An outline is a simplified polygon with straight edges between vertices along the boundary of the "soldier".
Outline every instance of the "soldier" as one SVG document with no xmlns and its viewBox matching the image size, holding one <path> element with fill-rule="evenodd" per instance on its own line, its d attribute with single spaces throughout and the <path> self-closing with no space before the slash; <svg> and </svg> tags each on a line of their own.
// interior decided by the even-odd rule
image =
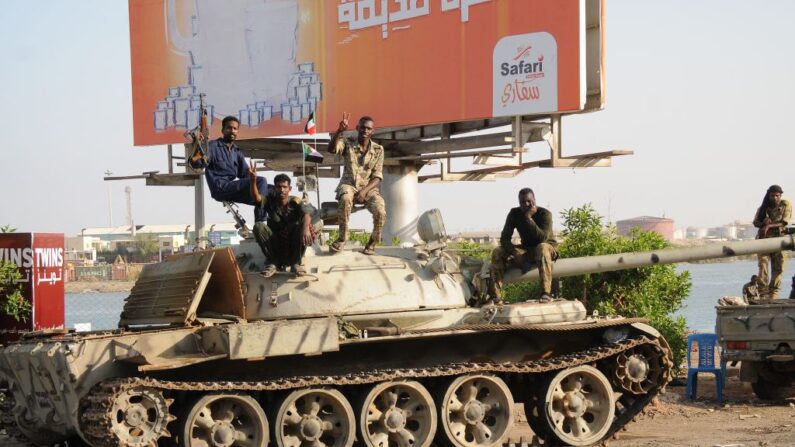
<svg viewBox="0 0 795 447">
<path fill-rule="evenodd" d="M 752 275 L 749 282 L 744 285 L 742 289 L 742 294 L 745 299 L 749 301 L 759 299 L 759 292 L 758 275 Z"/>
<path fill-rule="evenodd" d="M 537 264 L 542 288 L 541 301 L 552 301 L 552 269 L 554 260 L 559 256 L 556 249 L 557 243 L 553 236 L 551 211 L 538 206 L 532 189 L 524 188 L 519 191 L 518 197 L 520 206 L 510 210 L 500 237 L 500 246 L 492 251 L 490 299 L 496 304 L 501 302 L 501 291 L 505 271 L 509 266 L 518 267 L 525 271 L 529 270 L 532 264 Z M 515 229 L 518 231 L 521 241 L 521 245 L 514 245 L 511 241 Z"/>
<path fill-rule="evenodd" d="M 254 184 L 260 193 L 266 195 L 270 193 L 272 188 L 263 177 L 255 176 L 250 178 L 247 174 L 248 165 L 244 156 L 235 143 L 239 126 L 239 120 L 233 116 L 227 116 L 222 121 L 222 137 L 209 142 L 207 160 L 204 160 L 197 149 L 190 159 L 190 165 L 197 169 L 205 169 L 205 175 L 212 198 L 218 201 L 228 201 L 250 205 L 255 205 L 249 192 L 250 184 Z M 255 207 L 255 222 L 263 221 L 265 217 L 261 208 Z"/>
<path fill-rule="evenodd" d="M 757 237 L 759 239 L 781 236 L 783 229 L 791 219 L 792 208 L 790 202 L 782 198 L 783 190 L 779 185 L 772 185 L 768 189 L 761 205 L 756 212 L 753 223 L 759 230 Z M 758 255 L 758 271 L 759 281 L 763 290 L 759 293 L 771 298 L 778 298 L 784 266 L 784 257 L 781 251 Z M 772 271 L 769 275 L 769 266 Z"/>
<path fill-rule="evenodd" d="M 353 204 L 364 204 L 373 217 L 373 231 L 362 253 L 369 255 L 375 254 L 374 248 L 381 240 L 381 231 L 386 218 L 385 204 L 379 189 L 383 176 L 384 148 L 370 139 L 374 129 L 374 120 L 368 116 L 361 117 L 356 128 L 358 133 L 357 140 L 342 138 L 343 132 L 348 129 L 350 114 L 345 112 L 336 133 L 332 137 L 328 147 L 328 152 L 343 155 L 344 171 L 336 191 L 338 203 L 339 237 L 330 247 L 331 251 L 338 252 L 342 250 L 349 236 L 348 224 Z"/>
<path fill-rule="evenodd" d="M 268 196 L 262 196 L 256 186 L 256 162 L 252 162 L 249 170 L 252 200 L 267 218 L 267 224 L 261 221 L 256 223 L 253 231 L 256 240 L 269 262 L 262 274 L 266 277 L 271 277 L 279 269 L 283 269 L 290 266 L 293 273 L 297 276 L 302 276 L 306 273 L 301 264 L 306 247 L 312 244 L 314 237 L 311 221 L 312 211 L 308 205 L 304 205 L 299 198 L 290 196 L 291 186 L 290 178 L 284 174 L 277 175 L 274 179 L 274 186 L 275 194 Z"/>
</svg>

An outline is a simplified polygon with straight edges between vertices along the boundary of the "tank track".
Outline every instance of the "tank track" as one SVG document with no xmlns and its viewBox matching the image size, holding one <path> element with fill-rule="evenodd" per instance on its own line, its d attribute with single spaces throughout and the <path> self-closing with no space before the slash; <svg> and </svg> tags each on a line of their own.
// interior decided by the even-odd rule
<svg viewBox="0 0 795 447">
<path fill-rule="evenodd" d="M 305 376 L 284 378 L 270 381 L 246 382 L 219 381 L 215 382 L 164 381 L 151 378 L 128 378 L 108 380 L 96 386 L 84 399 L 81 426 L 83 433 L 94 447 L 138 447 L 142 446 L 122 443 L 112 435 L 112 418 L 111 409 L 114 399 L 126 390 L 138 387 L 150 387 L 162 390 L 177 391 L 272 391 L 317 386 L 334 386 L 366 384 L 398 379 L 440 377 L 472 373 L 546 373 L 571 367 L 603 361 L 624 351 L 643 345 L 648 345 L 660 353 L 666 367 L 661 380 L 647 393 L 641 396 L 629 396 L 621 402 L 622 408 L 616 412 L 616 418 L 605 440 L 613 435 L 635 419 L 649 402 L 662 391 L 669 380 L 672 363 L 671 351 L 656 339 L 646 336 L 640 336 L 613 344 L 607 344 L 552 358 L 526 362 L 490 363 L 456 363 L 424 368 L 388 369 L 332 376 Z"/>
<path fill-rule="evenodd" d="M 5 437 L 13 440 L 18 444 L 30 447 L 37 447 L 37 445 L 28 440 L 21 432 L 17 426 L 13 416 L 13 410 L 15 406 L 15 401 L 12 393 L 8 390 L 4 388 L 0 390 L 0 429 L 5 432 Z M 0 436 L 0 444 L 3 440 Z"/>
</svg>

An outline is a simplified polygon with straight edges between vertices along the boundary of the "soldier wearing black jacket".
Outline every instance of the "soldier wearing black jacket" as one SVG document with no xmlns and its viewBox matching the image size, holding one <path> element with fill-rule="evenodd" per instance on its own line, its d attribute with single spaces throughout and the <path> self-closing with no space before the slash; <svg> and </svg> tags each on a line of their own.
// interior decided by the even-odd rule
<svg viewBox="0 0 795 447">
<path fill-rule="evenodd" d="M 500 246 L 492 251 L 490 299 L 495 303 L 501 302 L 501 291 L 505 270 L 510 267 L 518 267 L 526 272 L 534 265 L 538 267 L 543 292 L 540 298 L 543 302 L 551 300 L 553 262 L 558 256 L 556 249 L 557 243 L 553 235 L 551 211 L 538 206 L 532 188 L 523 188 L 518 195 L 520 207 L 510 209 L 500 239 Z M 515 229 L 518 233 L 522 242 L 518 245 L 513 244 L 511 240 Z"/>
</svg>

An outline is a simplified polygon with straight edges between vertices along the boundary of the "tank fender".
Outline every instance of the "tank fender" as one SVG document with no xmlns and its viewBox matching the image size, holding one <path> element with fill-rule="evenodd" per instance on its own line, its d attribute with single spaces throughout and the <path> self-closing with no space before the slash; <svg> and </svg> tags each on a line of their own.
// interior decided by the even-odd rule
<svg viewBox="0 0 795 447">
<path fill-rule="evenodd" d="M 337 318 L 333 317 L 290 320 L 261 321 L 209 327 L 200 332 L 200 336 L 203 349 L 208 352 L 226 351 L 230 359 L 237 360 L 241 359 L 252 360 L 275 356 L 296 355 L 308 355 L 339 350 L 340 335 Z"/>
<path fill-rule="evenodd" d="M 663 338 L 662 336 L 656 329 L 649 325 L 644 323 L 632 323 L 632 327 L 639 331 L 644 333 L 652 337 L 657 338 Z"/>
</svg>

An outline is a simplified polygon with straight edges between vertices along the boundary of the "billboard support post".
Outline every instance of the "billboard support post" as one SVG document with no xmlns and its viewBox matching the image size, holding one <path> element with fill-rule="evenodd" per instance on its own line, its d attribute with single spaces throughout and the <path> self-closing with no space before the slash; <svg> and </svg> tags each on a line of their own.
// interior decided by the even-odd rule
<svg viewBox="0 0 795 447">
<path fill-rule="evenodd" d="M 388 217 L 384 227 L 383 236 L 385 245 L 390 245 L 395 237 L 399 238 L 401 242 L 409 242 L 417 240 L 418 194 L 418 169 L 415 163 L 404 162 L 397 165 L 384 165 L 384 179 L 381 190 L 387 207 Z"/>
<path fill-rule="evenodd" d="M 204 237 L 205 223 L 204 196 L 204 192 L 203 175 L 198 175 L 193 184 L 194 190 L 195 243 L 197 248 L 202 249 L 206 249 L 206 238 Z M 195 172 L 188 162 L 191 156 L 192 149 L 190 144 L 185 144 L 185 166 L 186 172 Z"/>
<path fill-rule="evenodd" d="M 551 127 L 552 133 L 550 143 L 551 152 L 550 157 L 552 167 L 559 167 L 560 163 L 562 142 L 562 118 L 560 114 L 553 114 L 551 117 Z"/>
</svg>

